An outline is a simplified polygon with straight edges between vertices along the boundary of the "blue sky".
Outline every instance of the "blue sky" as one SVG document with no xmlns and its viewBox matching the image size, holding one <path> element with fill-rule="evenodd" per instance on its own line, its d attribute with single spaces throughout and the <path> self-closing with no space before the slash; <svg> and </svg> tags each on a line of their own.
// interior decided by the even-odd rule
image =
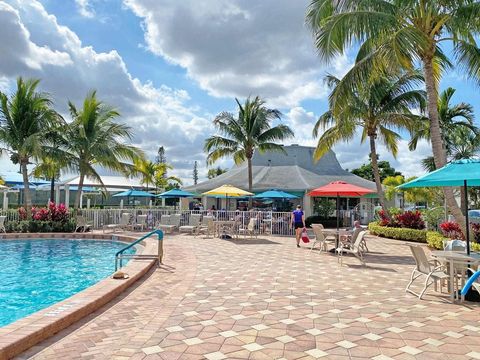
<svg viewBox="0 0 480 360">
<path fill-rule="evenodd" d="M 285 122 L 295 130 L 296 138 L 288 142 L 312 145 L 311 130 L 316 118 L 325 110 L 328 91 L 321 79 L 327 71 L 340 76 L 351 66 L 352 56 L 342 57 L 327 67 L 319 62 L 310 35 L 302 22 L 308 0 L 266 0 L 259 2 L 232 0 L 179 1 L 175 0 L 0 0 L 0 28 L 10 41 L 0 43 L 0 89 L 10 90 L 16 77 L 22 75 L 42 78 L 42 88 L 53 94 L 59 111 L 65 112 L 67 99 L 79 103 L 88 90 L 95 88 L 101 98 L 120 109 L 123 121 L 132 126 L 136 134 L 135 140 L 152 158 L 159 145 L 167 147 L 167 157 L 175 167 L 175 172 L 189 183 L 194 160 L 200 161 L 202 176 L 206 173 L 202 148 L 203 140 L 213 132 L 211 121 L 219 111 L 235 109 L 234 97 L 244 98 L 249 95 L 259 95 L 267 99 L 269 105 L 283 110 Z M 394 166 L 409 175 L 419 175 L 418 161 L 429 153 L 429 144 L 423 142 L 415 153 L 407 152 L 406 139 L 401 145 L 398 160 L 386 154 L 382 158 L 391 161 Z M 334 148 L 343 167 L 350 169 L 368 160 L 368 148 L 357 139 L 347 144 L 339 144 Z M 477 106 L 479 88 L 452 72 L 445 75 L 442 85 L 457 87 L 456 101 L 467 101 Z M 4 159 L 0 164 L 1 168 L 12 168 Z M 230 161 L 223 161 L 220 165 L 229 166 Z"/>
</svg>

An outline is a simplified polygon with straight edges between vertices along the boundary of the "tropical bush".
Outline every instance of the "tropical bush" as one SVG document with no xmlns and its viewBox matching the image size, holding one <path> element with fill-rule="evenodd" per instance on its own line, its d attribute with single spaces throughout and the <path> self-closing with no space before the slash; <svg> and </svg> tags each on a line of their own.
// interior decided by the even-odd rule
<svg viewBox="0 0 480 360">
<path fill-rule="evenodd" d="M 426 242 L 426 235 L 427 231 L 423 229 L 412 229 L 408 228 L 396 227 L 383 226 L 378 222 L 371 222 L 368 227 L 369 230 L 372 234 L 388 238 L 403 240 L 408 241 L 422 242 Z"/>
<path fill-rule="evenodd" d="M 444 236 L 450 239 L 458 239 L 465 240 L 465 236 L 464 236 L 463 232 L 458 223 L 446 221 L 439 225 Z"/>
<path fill-rule="evenodd" d="M 445 236 L 440 233 L 436 231 L 427 231 L 426 238 L 427 243 L 429 247 L 436 249 L 443 250 L 443 244 L 445 240 L 449 240 Z"/>
<path fill-rule="evenodd" d="M 391 213 L 391 217 L 387 217 L 386 213 L 382 209 L 378 213 L 380 219 L 379 224 L 380 226 L 398 228 L 405 228 L 412 229 L 421 230 L 425 229 L 425 224 L 422 218 L 422 214 L 418 211 L 407 211 L 402 213 L 392 214 Z"/>
<path fill-rule="evenodd" d="M 428 209 L 423 212 L 423 217 L 427 224 L 428 230 L 439 230 L 439 225 L 442 219 L 444 218 L 445 214 L 445 209 L 442 207 L 437 207 L 432 209 Z"/>
<path fill-rule="evenodd" d="M 8 221 L 5 225 L 7 232 L 72 232 L 75 228 L 75 223 L 73 219 L 71 219 L 69 211 L 64 204 L 57 205 L 54 203 L 50 203 L 48 207 L 39 208 L 34 206 L 31 210 L 31 216 L 29 220 L 27 217 L 27 211 L 22 207 L 18 209 L 19 221 Z"/>
</svg>

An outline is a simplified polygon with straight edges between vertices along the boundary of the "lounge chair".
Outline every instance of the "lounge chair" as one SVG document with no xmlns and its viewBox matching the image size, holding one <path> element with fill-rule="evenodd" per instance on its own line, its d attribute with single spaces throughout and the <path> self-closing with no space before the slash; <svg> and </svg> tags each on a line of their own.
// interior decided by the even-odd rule
<svg viewBox="0 0 480 360">
<path fill-rule="evenodd" d="M 410 281 L 406 287 L 405 291 L 410 293 L 416 296 L 421 299 L 427 289 L 430 285 L 434 284 L 435 291 L 437 291 L 437 281 L 449 280 L 449 276 L 445 270 L 445 266 L 435 261 L 429 261 L 425 253 L 424 248 L 418 245 L 409 244 L 409 246 L 416 263 L 416 265 L 412 272 Z M 411 290 L 410 287 L 415 280 L 421 276 L 425 276 L 424 286 L 421 292 L 418 294 Z"/>
<path fill-rule="evenodd" d="M 339 257 L 340 264 L 343 265 L 343 254 L 346 253 L 352 254 L 360 260 L 363 265 L 365 265 L 365 262 L 363 258 L 363 252 L 364 254 L 363 248 L 360 244 L 364 241 L 364 237 L 368 231 L 362 230 L 358 235 L 354 243 L 352 244 L 353 243 L 348 244 L 348 248 L 344 243 L 340 243 L 340 246 L 334 250 L 338 253 Z"/>
<path fill-rule="evenodd" d="M 130 223 L 130 216 L 132 216 L 128 213 L 122 213 L 120 219 L 120 223 L 118 224 L 108 224 L 103 226 L 103 232 L 105 232 L 105 230 L 110 229 L 114 232 L 118 229 L 122 230 L 126 230 L 130 227 L 131 229 L 132 225 Z"/>
<path fill-rule="evenodd" d="M 197 227 L 199 226 L 201 218 L 201 214 L 190 214 L 189 217 L 189 221 L 188 225 L 184 225 L 179 227 L 179 231 L 182 232 L 186 232 L 193 233 L 195 232 Z"/>
<path fill-rule="evenodd" d="M 237 231 L 238 236 L 242 234 L 244 234 L 245 238 L 247 238 L 247 234 L 250 238 L 256 237 L 254 238 L 257 238 L 257 233 L 255 229 L 255 226 L 257 222 L 257 219 L 255 218 L 250 218 L 249 222 L 247 226 L 248 227 L 242 227 L 244 226 L 239 227 Z"/>
<path fill-rule="evenodd" d="M 315 240 L 312 244 L 311 249 L 312 252 L 315 246 L 315 245 L 319 244 L 320 246 L 320 251 L 327 251 L 328 249 L 328 243 L 333 243 L 334 246 L 336 242 L 336 240 L 334 236 L 326 236 L 323 232 L 323 225 L 319 224 L 312 224 L 311 226 L 315 236 Z"/>
<path fill-rule="evenodd" d="M 178 229 L 180 222 L 181 218 L 181 214 L 176 214 L 174 215 L 163 215 L 161 218 L 160 222 L 157 226 L 157 230 L 158 228 L 166 233 L 170 233 L 177 229 Z"/>
<path fill-rule="evenodd" d="M 199 226 L 196 228 L 195 235 L 198 235 L 204 233 L 207 237 L 214 236 L 215 228 L 213 217 L 214 216 L 203 216 L 202 220 Z"/>
<path fill-rule="evenodd" d="M 79 231 L 80 232 L 86 232 L 90 230 L 92 225 L 88 223 L 84 217 L 82 216 L 77 216 L 76 219 L 76 227 L 74 231 L 75 232 Z"/>
<path fill-rule="evenodd" d="M 6 233 L 5 224 L 6 216 L 0 216 L 0 232 Z"/>
<path fill-rule="evenodd" d="M 140 229 L 142 232 L 147 226 L 147 215 L 137 215 L 137 221 L 134 225 L 133 223 L 133 229 Z"/>
</svg>

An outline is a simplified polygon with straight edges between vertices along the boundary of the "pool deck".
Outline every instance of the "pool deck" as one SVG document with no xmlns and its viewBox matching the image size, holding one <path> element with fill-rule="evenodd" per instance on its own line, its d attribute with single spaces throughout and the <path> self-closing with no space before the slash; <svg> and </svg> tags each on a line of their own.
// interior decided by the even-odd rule
<svg viewBox="0 0 480 360">
<path fill-rule="evenodd" d="M 354 257 L 345 257 L 341 267 L 334 255 L 295 248 L 294 239 L 269 237 L 256 240 L 228 240 L 196 238 L 186 235 L 166 235 L 164 265 L 159 269 L 153 269 L 131 288 L 93 314 L 25 352 L 17 359 L 183 359 L 366 359 L 480 359 L 480 307 L 474 303 L 450 304 L 446 296 L 430 291 L 423 301 L 404 292 L 414 261 L 404 242 L 368 237 L 369 253 L 366 257 L 367 266 L 363 267 Z"/>
</svg>

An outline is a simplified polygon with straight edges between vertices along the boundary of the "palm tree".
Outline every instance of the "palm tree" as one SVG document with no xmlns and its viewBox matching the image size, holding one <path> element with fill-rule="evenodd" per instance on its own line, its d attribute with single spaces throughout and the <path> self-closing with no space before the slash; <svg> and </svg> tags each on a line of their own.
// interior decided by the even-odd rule
<svg viewBox="0 0 480 360">
<path fill-rule="evenodd" d="M 444 145 L 445 144 L 448 160 L 451 146 L 455 146 L 454 142 L 453 135 L 457 130 L 464 131 L 475 134 L 479 134 L 480 132 L 478 128 L 474 124 L 474 113 L 472 105 L 467 103 L 461 103 L 453 105 L 451 103 L 452 98 L 457 90 L 450 87 L 442 92 L 439 98 L 438 105 L 439 121 Z M 424 118 L 413 134 L 409 146 L 410 150 L 415 150 L 420 139 L 430 140 L 430 126 L 428 118 Z M 434 167 L 432 171 L 435 170 L 435 164 L 433 163 Z"/>
<path fill-rule="evenodd" d="M 182 181 L 178 177 L 172 176 L 166 176 L 167 170 L 171 170 L 174 168 L 172 166 L 164 162 L 159 163 L 144 159 L 139 158 L 139 159 L 134 160 L 133 168 L 130 174 L 135 176 L 140 175 L 142 179 L 141 183 L 146 186 L 148 192 L 149 185 L 154 185 L 156 192 L 159 188 L 164 189 L 167 185 L 170 182 L 182 185 Z"/>
<path fill-rule="evenodd" d="M 410 108 L 415 107 L 423 108 L 425 104 L 425 95 L 423 91 L 414 89 L 415 84 L 421 80 L 421 76 L 417 71 L 400 75 L 383 76 L 372 79 L 368 82 L 361 83 L 352 89 L 342 107 L 335 106 L 338 100 L 337 87 L 341 80 L 332 76 L 327 76 L 327 82 L 334 88 L 329 99 L 330 109 L 319 118 L 313 130 L 313 137 L 318 137 L 320 129 L 326 129 L 319 139 L 314 155 L 314 160 L 318 160 L 338 142 L 352 140 L 358 131 L 361 131 L 361 140 L 362 144 L 368 137 L 370 148 L 370 156 L 374 178 L 380 203 L 388 216 L 388 210 L 385 204 L 385 198 L 378 165 L 377 140 L 381 140 L 386 147 L 395 157 L 398 150 L 398 141 L 401 137 L 395 130 L 405 130 L 412 131 L 418 116 L 411 113 Z"/>
<path fill-rule="evenodd" d="M 47 93 L 36 91 L 40 80 L 36 79 L 23 80 L 20 76 L 17 80 L 17 88 L 15 93 L 10 96 L 0 92 L 0 142 L 6 147 L 1 150 L 8 152 L 13 163 L 20 165 L 20 169 L 23 177 L 24 189 L 24 205 L 28 214 L 30 214 L 31 206 L 31 200 L 28 175 L 28 166 L 32 160 L 38 160 L 44 153 L 44 145 L 46 141 L 45 135 L 53 125 L 61 119 L 60 115 L 52 109 L 52 101 Z"/>
<path fill-rule="evenodd" d="M 221 135 L 214 135 L 206 139 L 204 148 L 207 153 L 207 162 L 209 165 L 224 157 L 232 156 L 235 163 L 239 164 L 247 160 L 248 172 L 248 188 L 251 193 L 253 185 L 252 164 L 252 158 L 256 150 L 262 153 L 266 151 L 277 151 L 284 152 L 282 145 L 275 143 L 278 141 L 282 141 L 293 136 L 293 131 L 286 125 L 282 124 L 272 127 L 270 123 L 276 120 L 281 120 L 282 113 L 275 109 L 269 109 L 265 106 L 265 102 L 257 96 L 253 100 L 249 97 L 243 105 L 236 99 L 235 99 L 239 109 L 237 117 L 232 113 L 228 112 L 223 112 L 216 116 L 213 122 L 215 126 L 219 131 Z"/>
<path fill-rule="evenodd" d="M 123 144 L 132 139 L 132 131 L 129 126 L 114 122 L 114 119 L 120 116 L 117 110 L 98 100 L 94 91 L 87 95 L 83 103 L 83 107 L 79 110 L 73 103 L 69 102 L 69 108 L 73 121 L 70 125 L 67 134 L 68 143 L 66 151 L 76 159 L 76 166 L 79 172 L 80 176 L 75 204 L 75 208 L 79 207 L 81 193 L 86 175 L 101 181 L 101 179 L 94 166 L 100 166 L 115 171 L 119 171 L 127 174 L 131 172 L 132 164 L 125 161 L 132 162 L 139 158 L 143 158 L 144 154 L 141 150 L 131 145 Z"/>
<path fill-rule="evenodd" d="M 472 0 L 413 1 L 397 0 L 312 0 L 307 11 L 306 19 L 314 34 L 316 46 L 322 59 L 327 61 L 345 52 L 348 47 L 354 44 L 360 44 L 356 64 L 344 78 L 338 93 L 347 93 L 352 85 L 365 79 L 365 75 L 372 68 L 379 72 L 394 68 L 413 69 L 418 62 L 422 65 L 426 88 L 432 150 L 436 167 L 442 167 L 448 161 L 443 144 L 438 109 L 438 86 L 442 73 L 454 65 L 440 45 L 448 41 L 453 49 L 453 60 L 465 71 L 468 76 L 476 79 L 480 78 L 480 51 L 475 42 L 480 30 L 478 19 L 480 12 L 480 3 Z M 450 211 L 463 226 L 463 217 L 450 188 L 445 188 L 444 191 Z"/>
</svg>

